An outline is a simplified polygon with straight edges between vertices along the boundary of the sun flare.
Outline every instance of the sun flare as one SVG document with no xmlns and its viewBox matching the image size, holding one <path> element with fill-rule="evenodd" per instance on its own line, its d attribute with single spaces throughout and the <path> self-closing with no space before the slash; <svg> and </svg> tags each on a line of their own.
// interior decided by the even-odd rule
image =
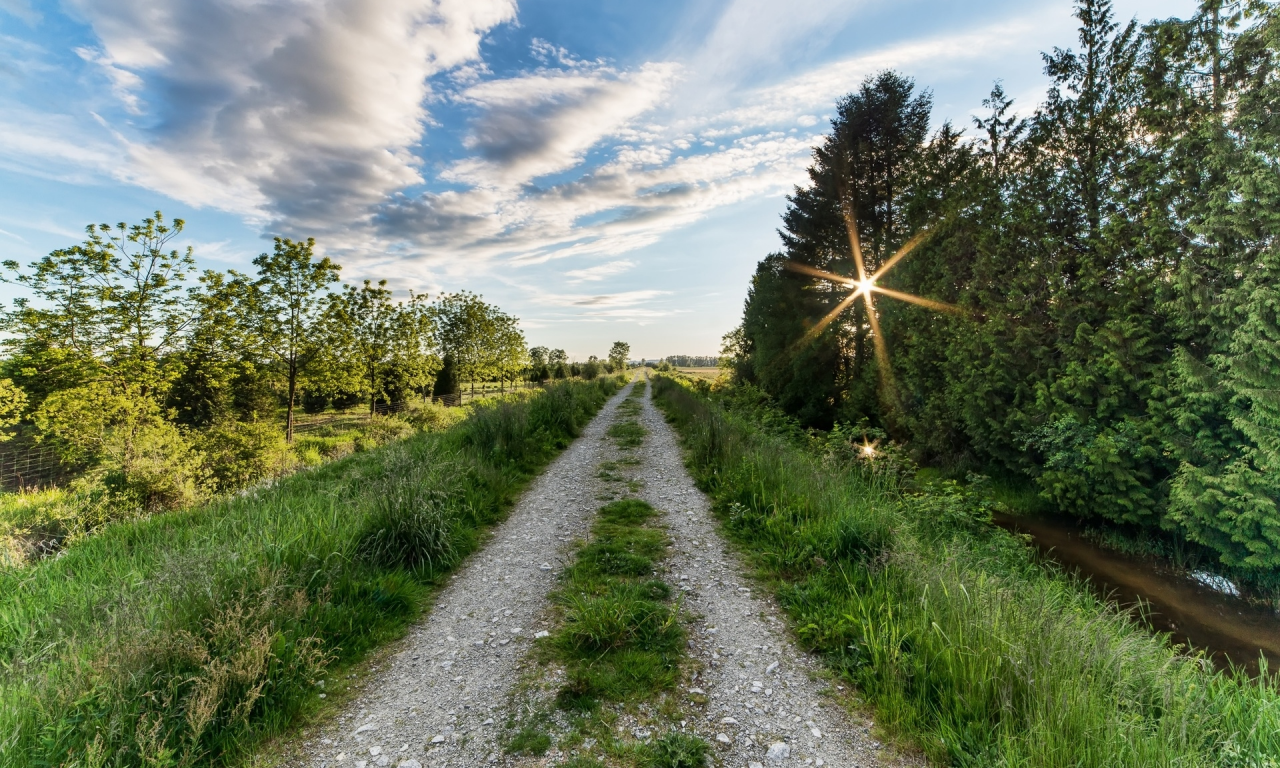
<svg viewBox="0 0 1280 768">
<path fill-rule="evenodd" d="M 872 295 L 876 293 L 938 311 L 958 314 L 962 311 L 954 305 L 882 287 L 877 282 L 926 239 L 929 233 L 926 228 L 909 240 L 873 273 L 868 274 L 864 258 L 852 203 L 845 202 L 843 212 L 857 279 L 791 261 L 784 262 L 785 268 L 846 288 L 850 292 L 804 334 L 799 343 L 806 344 L 812 341 L 859 298 L 865 303 L 878 367 L 883 381 L 887 384 L 892 384 L 892 372 L 889 364 L 887 348 L 879 324 L 879 319 Z M 875 455 L 873 446 L 869 455 Z"/>
</svg>

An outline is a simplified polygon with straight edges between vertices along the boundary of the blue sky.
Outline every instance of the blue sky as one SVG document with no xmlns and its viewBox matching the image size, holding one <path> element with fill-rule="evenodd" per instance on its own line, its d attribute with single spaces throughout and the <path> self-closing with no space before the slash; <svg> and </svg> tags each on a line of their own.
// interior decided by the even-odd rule
<svg viewBox="0 0 1280 768">
<path fill-rule="evenodd" d="M 1039 52 L 1075 42 L 1070 2 L 907 0 L 645 0 L 537 0 L 0 0 L 0 256 L 25 262 L 78 241 L 86 223 L 138 220 L 156 209 L 187 220 L 186 240 L 207 267 L 245 269 L 274 235 L 312 236 L 343 265 L 345 279 L 390 278 L 401 290 L 473 290 L 520 317 L 530 343 L 563 348 L 576 358 L 604 354 L 613 340 L 627 340 L 636 356 L 717 353 L 720 337 L 737 323 L 750 274 L 759 258 L 778 247 L 776 231 L 787 193 L 798 184 L 835 101 L 879 69 L 895 68 L 934 92 L 935 121 L 967 126 L 996 78 L 1030 112 L 1045 91 Z M 1193 0 L 1116 0 L 1121 19 L 1191 14 Z"/>
</svg>

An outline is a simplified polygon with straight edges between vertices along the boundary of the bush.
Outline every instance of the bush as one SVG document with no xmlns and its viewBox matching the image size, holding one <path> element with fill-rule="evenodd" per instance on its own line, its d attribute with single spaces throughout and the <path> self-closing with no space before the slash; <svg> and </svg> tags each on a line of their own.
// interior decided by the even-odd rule
<svg viewBox="0 0 1280 768">
<path fill-rule="evenodd" d="M 262 422 L 219 422 L 198 433 L 196 446 L 202 455 L 203 466 L 211 489 L 219 493 L 235 491 L 249 486 L 263 479 L 283 474 L 294 466 L 295 461 L 278 425 Z"/>
<path fill-rule="evenodd" d="M 419 431 L 429 432 L 444 431 L 466 418 L 466 410 L 431 403 L 417 406 L 400 416 Z"/>
<path fill-rule="evenodd" d="M 303 412 L 307 414 L 318 414 L 324 412 L 329 405 L 330 399 L 327 394 L 319 391 L 305 390 L 299 400 L 299 404 Z"/>
<path fill-rule="evenodd" d="M 449 567 L 456 561 L 455 532 L 457 521 L 448 513 L 445 492 L 425 487 L 421 482 L 421 477 L 416 473 L 405 478 L 409 482 L 385 488 L 374 504 L 374 510 L 367 520 L 357 548 L 360 555 L 373 564 L 385 568 L 404 568 L 408 570 L 440 571 Z"/>
</svg>

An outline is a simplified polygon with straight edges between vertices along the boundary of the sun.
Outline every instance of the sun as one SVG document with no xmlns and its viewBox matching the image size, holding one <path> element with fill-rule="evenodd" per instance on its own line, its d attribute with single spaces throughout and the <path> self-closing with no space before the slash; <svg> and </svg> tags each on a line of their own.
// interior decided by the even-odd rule
<svg viewBox="0 0 1280 768">
<path fill-rule="evenodd" d="M 873 296 L 878 294 L 926 307 L 937 311 L 960 314 L 962 310 L 954 305 L 890 289 L 879 285 L 879 281 L 895 266 L 927 238 L 929 232 L 926 228 L 914 236 L 873 273 L 868 275 L 864 259 L 853 204 L 846 200 L 842 207 L 852 255 L 857 275 L 855 279 L 791 261 L 784 262 L 787 269 L 809 275 L 849 290 L 848 294 L 825 316 L 807 331 L 799 342 L 803 344 L 811 341 L 860 298 L 865 304 L 878 366 L 883 382 L 891 383 L 892 377 L 887 348 L 879 324 Z"/>
</svg>

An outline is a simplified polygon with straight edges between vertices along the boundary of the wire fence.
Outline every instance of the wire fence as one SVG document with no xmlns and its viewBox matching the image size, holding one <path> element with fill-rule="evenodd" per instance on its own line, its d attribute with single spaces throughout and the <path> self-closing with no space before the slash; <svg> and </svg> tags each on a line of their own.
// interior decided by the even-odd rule
<svg viewBox="0 0 1280 768">
<path fill-rule="evenodd" d="M 64 463 L 59 452 L 51 446 L 27 443 L 4 447 L 0 452 L 0 489 L 11 491 L 49 487 L 62 484 L 75 475 L 75 469 Z"/>
<path fill-rule="evenodd" d="M 32 442 L 28 439 L 15 439 L 11 444 L 0 444 L 0 491 L 14 492 L 60 486 L 74 478 L 80 469 L 64 462 L 58 450 L 52 446 Z M 368 408 L 360 407 L 337 413 L 309 414 L 294 414 L 294 436 L 326 430 L 339 431 L 355 429 L 370 422 L 371 414 Z M 432 397 L 431 402 L 457 408 L 470 402 L 517 389 L 536 388 L 537 384 L 530 382 L 522 382 L 515 385 L 479 384 L 474 388 L 469 387 L 457 393 Z M 406 400 L 401 402 L 375 404 L 372 415 L 381 416 L 400 414 L 411 409 L 414 401 Z M 283 420 L 280 425 L 282 432 L 287 428 Z"/>
</svg>

